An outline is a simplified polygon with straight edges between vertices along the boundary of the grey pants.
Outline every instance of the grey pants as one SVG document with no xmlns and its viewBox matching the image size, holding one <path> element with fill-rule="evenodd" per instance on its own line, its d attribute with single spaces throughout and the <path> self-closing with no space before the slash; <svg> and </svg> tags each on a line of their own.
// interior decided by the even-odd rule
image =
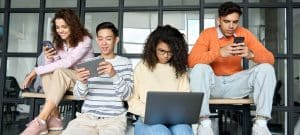
<svg viewBox="0 0 300 135">
<path fill-rule="evenodd" d="M 247 96 L 253 96 L 254 102 L 256 106 L 256 115 L 258 115 L 266 117 L 271 118 L 271 114 L 273 98 L 276 83 L 276 79 L 274 69 L 272 65 L 268 64 L 259 64 L 255 66 L 250 69 L 239 72 L 229 76 L 216 76 L 210 66 L 206 64 L 196 64 L 190 71 L 190 86 L 192 92 L 201 92 L 205 93 L 200 114 L 200 116 L 210 116 L 209 105 L 209 98 L 241 98 Z"/>
</svg>

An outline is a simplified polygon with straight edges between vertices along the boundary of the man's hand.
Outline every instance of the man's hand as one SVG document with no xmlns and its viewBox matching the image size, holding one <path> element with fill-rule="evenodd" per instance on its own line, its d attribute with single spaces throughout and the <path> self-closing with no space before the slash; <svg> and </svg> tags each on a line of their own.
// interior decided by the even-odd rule
<svg viewBox="0 0 300 135">
<path fill-rule="evenodd" d="M 254 57 L 254 55 L 252 51 L 250 50 L 249 49 L 245 43 L 237 43 L 235 44 L 234 42 L 233 47 L 233 55 L 236 56 L 244 57 L 248 59 L 250 59 Z"/>
<path fill-rule="evenodd" d="M 112 64 L 106 61 L 102 61 L 104 62 L 99 63 L 99 65 L 97 69 L 99 75 L 100 73 L 100 75 L 103 74 L 107 74 L 111 77 L 113 77 L 116 73 L 116 72 L 113 67 Z"/>
<path fill-rule="evenodd" d="M 26 76 L 21 86 L 21 89 L 25 90 L 24 89 L 29 87 L 34 79 L 35 79 L 37 74 L 36 74 L 35 70 L 32 70 L 29 75 Z"/>
<path fill-rule="evenodd" d="M 225 57 L 234 56 L 233 53 L 234 47 L 231 45 L 227 45 L 225 46 L 220 48 L 220 53 L 222 57 Z"/>
<path fill-rule="evenodd" d="M 252 51 L 248 49 L 248 47 L 244 44 L 246 43 L 233 43 L 232 45 L 228 45 L 221 48 L 220 51 L 222 57 L 237 56 L 244 57 L 248 59 L 250 59 L 254 57 L 254 55 Z"/>
<path fill-rule="evenodd" d="M 90 76 L 90 74 L 89 70 L 88 70 L 84 68 L 78 68 L 80 69 L 75 69 L 76 71 L 76 75 L 77 81 L 78 79 L 81 83 L 86 84 L 87 84 L 88 81 L 87 81 Z"/>
<path fill-rule="evenodd" d="M 53 48 L 48 48 L 46 45 L 45 47 L 44 45 L 43 50 L 45 53 L 46 58 L 49 59 L 53 59 L 56 54 L 56 50 Z"/>
<path fill-rule="evenodd" d="M 248 53 L 246 57 L 245 55 L 245 58 L 250 59 L 254 58 L 254 53 L 250 50 L 248 50 Z"/>
</svg>

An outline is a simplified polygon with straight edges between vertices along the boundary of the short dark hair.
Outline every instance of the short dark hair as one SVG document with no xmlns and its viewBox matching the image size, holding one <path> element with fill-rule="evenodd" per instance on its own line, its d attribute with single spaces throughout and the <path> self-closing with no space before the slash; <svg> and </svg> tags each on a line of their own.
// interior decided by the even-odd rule
<svg viewBox="0 0 300 135">
<path fill-rule="evenodd" d="M 223 17 L 233 13 L 238 13 L 241 17 L 242 13 L 241 8 L 238 4 L 231 2 L 226 2 L 222 4 L 221 4 L 219 8 L 218 7 L 218 11 L 219 17 Z"/>
<path fill-rule="evenodd" d="M 98 26 L 96 28 L 96 36 L 98 32 L 99 31 L 103 29 L 109 29 L 113 32 L 114 36 L 116 36 L 117 38 L 118 34 L 118 30 L 112 22 L 105 22 L 98 24 Z"/>
</svg>

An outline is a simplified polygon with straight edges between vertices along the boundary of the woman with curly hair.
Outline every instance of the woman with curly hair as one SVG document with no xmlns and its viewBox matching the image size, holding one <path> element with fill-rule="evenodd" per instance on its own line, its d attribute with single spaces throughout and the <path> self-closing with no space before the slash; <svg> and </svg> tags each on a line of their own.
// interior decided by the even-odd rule
<svg viewBox="0 0 300 135">
<path fill-rule="evenodd" d="M 52 26 L 53 46 L 44 46 L 43 48 L 45 63 L 45 65 L 34 68 L 31 72 L 25 79 L 22 85 L 22 88 L 28 88 L 37 75 L 40 75 L 42 79 L 42 85 L 45 95 L 46 100 L 42 110 L 38 116 L 28 124 L 26 129 L 20 134 L 25 135 L 35 135 L 44 134 L 48 133 L 48 130 L 62 130 L 63 126 L 59 115 L 58 106 L 63 96 L 67 90 L 72 90 L 75 83 L 75 70 L 72 69 L 76 64 L 81 62 L 85 59 L 89 58 L 94 57 L 91 42 L 91 37 L 90 33 L 86 30 L 80 22 L 79 18 L 72 10 L 68 9 L 62 9 L 56 12 L 52 22 Z"/>
<path fill-rule="evenodd" d="M 139 120 L 136 122 L 134 132 L 135 135 L 162 135 L 186 135 L 193 134 L 192 129 L 189 125 L 185 124 L 180 124 L 168 126 L 161 124 L 149 125 L 143 124 L 143 118 L 145 114 L 145 108 L 147 93 L 150 90 L 162 90 L 172 92 L 176 91 L 181 92 L 189 92 L 189 84 L 187 74 L 187 66 L 188 46 L 184 38 L 184 35 L 180 33 L 177 29 L 170 26 L 169 24 L 165 26 L 159 26 L 151 33 L 146 42 L 142 56 L 142 61 L 138 63 L 134 71 L 134 86 L 133 95 L 128 102 L 129 106 L 129 110 L 128 111 L 136 115 L 140 116 Z"/>
</svg>

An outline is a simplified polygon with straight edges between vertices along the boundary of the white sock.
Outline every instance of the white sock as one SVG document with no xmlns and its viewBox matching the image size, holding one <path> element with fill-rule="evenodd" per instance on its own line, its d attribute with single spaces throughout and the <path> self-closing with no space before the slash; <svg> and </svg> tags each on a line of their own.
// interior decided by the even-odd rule
<svg viewBox="0 0 300 135">
<path fill-rule="evenodd" d="M 201 121 L 200 122 L 203 127 L 211 127 L 211 120 L 209 119 L 205 119 Z"/>
<path fill-rule="evenodd" d="M 259 119 L 255 120 L 255 122 L 258 126 L 263 127 L 267 126 L 267 120 L 263 119 Z"/>
</svg>

